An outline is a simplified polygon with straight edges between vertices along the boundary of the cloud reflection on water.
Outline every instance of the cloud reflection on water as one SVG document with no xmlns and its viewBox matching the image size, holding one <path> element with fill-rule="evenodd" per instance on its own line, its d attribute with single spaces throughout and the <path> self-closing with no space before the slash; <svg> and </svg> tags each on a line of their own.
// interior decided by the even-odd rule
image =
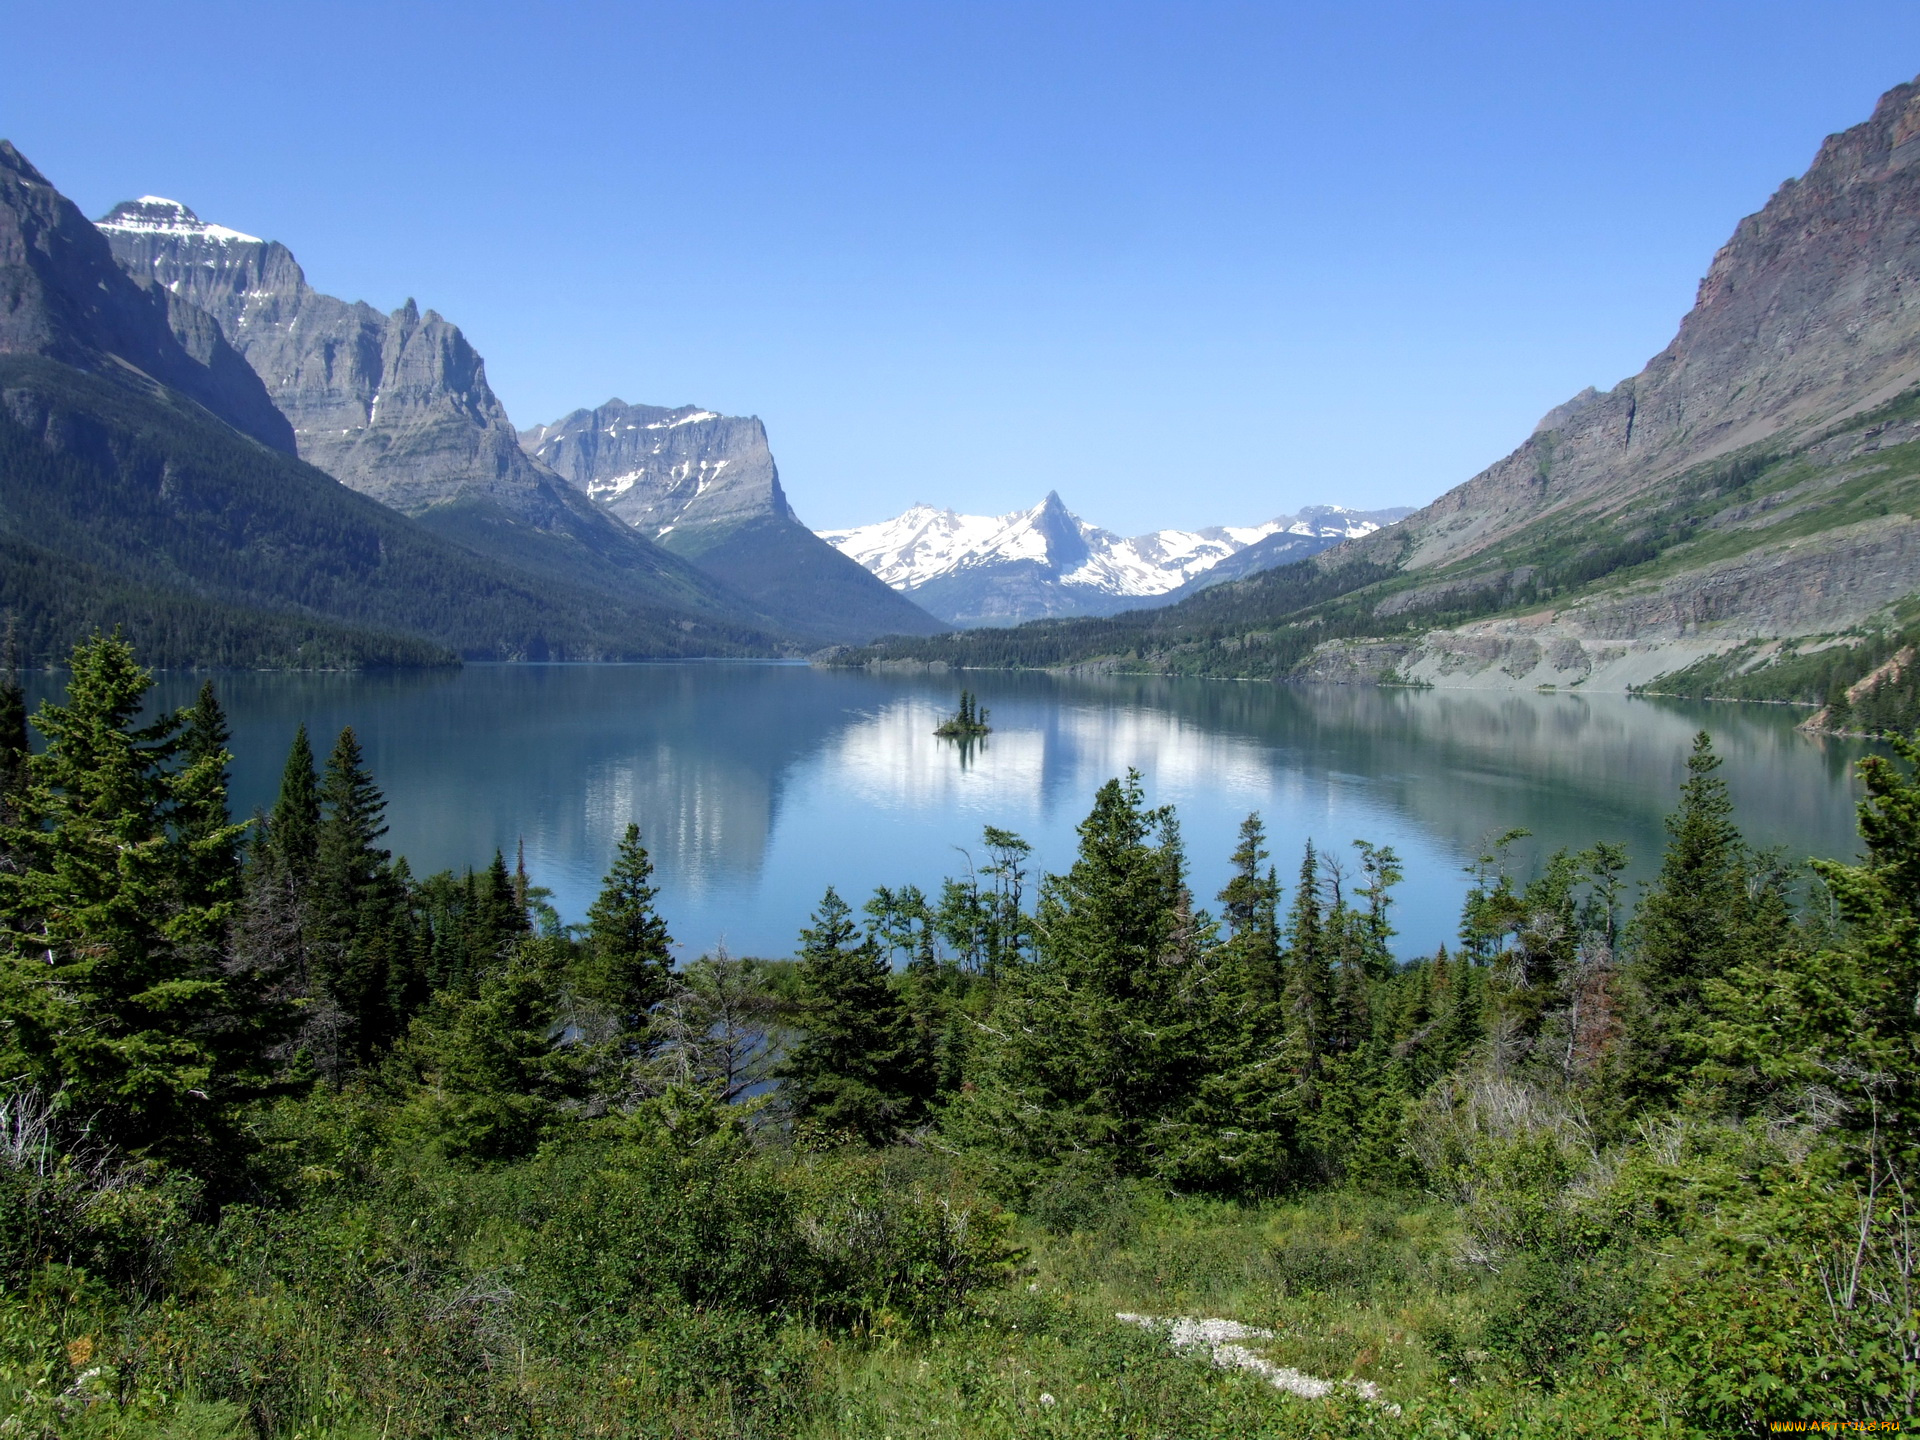
<svg viewBox="0 0 1920 1440">
<path fill-rule="evenodd" d="M 1143 771 L 1152 800 L 1179 805 L 1200 899 L 1219 888 L 1238 819 L 1255 807 L 1266 815 L 1283 879 L 1307 837 L 1342 854 L 1355 836 L 1398 847 L 1407 863 L 1403 945 L 1425 948 L 1451 935 L 1465 864 L 1490 835 L 1518 825 L 1536 832 L 1531 852 L 1606 838 L 1627 842 L 1645 873 L 1657 856 L 1694 730 L 1714 733 L 1743 826 L 1796 856 L 1853 852 L 1850 764 L 1862 745 L 1811 740 L 1791 728 L 1803 712 L 1761 707 L 1688 705 L 1605 696 L 1285 687 L 1133 677 L 966 676 L 992 713 L 993 734 L 968 756 L 931 733 L 957 703 L 957 678 L 874 676 L 765 665 L 479 666 L 429 676 L 220 676 L 236 734 L 236 799 L 242 812 L 269 805 L 294 724 L 306 721 L 322 754 L 341 724 L 354 724 L 390 804 L 391 843 L 419 872 L 475 864 L 524 841 L 530 866 L 572 919 L 581 916 L 625 824 L 638 821 L 658 864 L 663 906 L 685 947 L 698 951 L 723 936 L 738 950 L 783 954 L 828 882 L 857 904 L 876 884 L 917 883 L 932 891 L 989 822 L 1025 833 L 1044 866 L 1065 867 L 1094 789 L 1131 766 Z M 163 677 L 164 703 L 188 701 L 199 677 Z"/>
</svg>

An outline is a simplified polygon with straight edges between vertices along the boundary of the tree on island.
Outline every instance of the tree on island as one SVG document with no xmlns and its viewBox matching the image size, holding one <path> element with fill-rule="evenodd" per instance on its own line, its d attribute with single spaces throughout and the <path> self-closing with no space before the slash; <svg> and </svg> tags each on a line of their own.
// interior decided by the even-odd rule
<svg viewBox="0 0 1920 1440">
<path fill-rule="evenodd" d="M 976 707 L 976 699 L 971 692 L 963 689 L 961 693 L 959 710 L 933 733 L 943 738 L 970 739 L 990 734 L 990 728 L 987 723 L 988 711 L 983 707 Z"/>
</svg>

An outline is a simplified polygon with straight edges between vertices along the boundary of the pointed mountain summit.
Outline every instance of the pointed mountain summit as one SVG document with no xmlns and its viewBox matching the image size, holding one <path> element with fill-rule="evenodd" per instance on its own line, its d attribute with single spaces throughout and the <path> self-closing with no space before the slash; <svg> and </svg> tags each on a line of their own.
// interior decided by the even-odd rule
<svg viewBox="0 0 1920 1440">
<path fill-rule="evenodd" d="M 524 453 L 503 407 L 488 384 L 483 361 L 456 326 L 410 299 L 391 314 L 314 291 L 288 247 L 201 220 L 188 206 L 163 197 L 148 196 L 116 206 L 98 225 L 125 273 L 207 312 L 256 374 L 292 425 L 300 456 L 341 482 L 474 549 L 554 579 L 601 588 L 620 601 L 666 604 L 763 626 L 771 623 L 749 603 L 695 568 L 613 521 L 570 485 Z"/>
<path fill-rule="evenodd" d="M 1236 563 L 1238 575 L 1299 559 L 1397 520 L 1407 511 L 1354 512 L 1335 507 L 1315 507 L 1256 526 L 1157 531 L 1125 539 L 1083 521 L 1051 490 L 1036 507 L 999 516 L 972 516 L 921 504 L 886 522 L 822 534 L 824 538 L 875 574 L 943 619 L 960 626 L 1007 625 L 1050 616 L 1102 615 L 1169 602 L 1205 585 L 1215 570 Z"/>
<path fill-rule="evenodd" d="M 798 520 L 786 498 L 763 423 L 756 417 L 731 417 L 690 405 L 675 408 L 629 405 L 616 397 L 593 410 L 579 409 L 554 422 L 522 432 L 521 443 L 536 460 L 554 470 L 619 519 L 749 598 L 759 609 L 798 630 L 846 643 L 860 643 L 884 634 L 926 635 L 945 628 L 938 620 L 826 544 Z"/>
<path fill-rule="evenodd" d="M 213 318 L 149 280 L 136 280 L 121 272 L 101 234 L 10 143 L 0 140 L 0 353 L 37 355 L 125 383 L 163 386 L 201 405 L 240 432 L 285 453 L 294 452 L 294 436 L 256 375 L 227 343 Z"/>
</svg>

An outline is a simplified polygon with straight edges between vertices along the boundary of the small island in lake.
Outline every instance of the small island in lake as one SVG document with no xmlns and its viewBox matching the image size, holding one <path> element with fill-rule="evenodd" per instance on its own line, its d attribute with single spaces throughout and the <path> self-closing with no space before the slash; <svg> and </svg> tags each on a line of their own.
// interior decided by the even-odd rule
<svg viewBox="0 0 1920 1440">
<path fill-rule="evenodd" d="M 959 710 L 933 732 L 939 737 L 957 739 L 971 739 L 984 736 L 991 732 L 987 722 L 988 711 L 983 707 L 976 708 L 976 697 L 964 689 L 961 693 Z"/>
</svg>

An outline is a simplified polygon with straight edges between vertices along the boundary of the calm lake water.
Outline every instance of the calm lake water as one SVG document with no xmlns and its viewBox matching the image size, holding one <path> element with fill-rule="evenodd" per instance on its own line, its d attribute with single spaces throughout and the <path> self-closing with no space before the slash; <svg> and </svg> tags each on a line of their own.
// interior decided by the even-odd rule
<svg viewBox="0 0 1920 1440">
<path fill-rule="evenodd" d="M 306 722 L 322 757 L 342 725 L 353 725 L 389 802 L 389 845 L 421 872 L 483 864 L 523 842 L 528 866 L 570 920 L 582 918 L 626 823 L 638 822 L 657 865 L 662 909 L 688 958 L 723 942 L 734 954 L 786 955 L 828 883 L 857 906 L 880 883 L 937 889 L 941 876 L 963 872 L 986 824 L 1017 830 L 1035 845 L 1037 868 L 1064 869 L 1095 789 L 1130 766 L 1141 770 L 1151 802 L 1177 805 L 1200 897 L 1223 884 L 1238 822 L 1252 809 L 1264 814 L 1283 881 L 1296 871 L 1303 841 L 1349 856 L 1354 838 L 1394 846 L 1408 871 L 1396 911 L 1404 955 L 1452 942 L 1468 864 L 1490 837 L 1519 826 L 1535 833 L 1522 858 L 1603 838 L 1627 843 L 1642 877 L 1656 864 L 1692 734 L 1710 731 L 1749 838 L 1803 855 L 1854 855 L 1852 763 L 1867 747 L 1798 735 L 1799 709 L 1560 694 L 1495 694 L 1040 675 L 969 675 L 995 730 L 968 758 L 930 732 L 957 705 L 958 679 L 867 675 L 782 664 L 668 664 L 620 666 L 473 666 L 451 673 L 215 677 L 234 726 L 236 810 L 269 807 L 295 725 Z M 200 677 L 162 675 L 155 698 L 170 707 L 188 702 Z"/>
</svg>

